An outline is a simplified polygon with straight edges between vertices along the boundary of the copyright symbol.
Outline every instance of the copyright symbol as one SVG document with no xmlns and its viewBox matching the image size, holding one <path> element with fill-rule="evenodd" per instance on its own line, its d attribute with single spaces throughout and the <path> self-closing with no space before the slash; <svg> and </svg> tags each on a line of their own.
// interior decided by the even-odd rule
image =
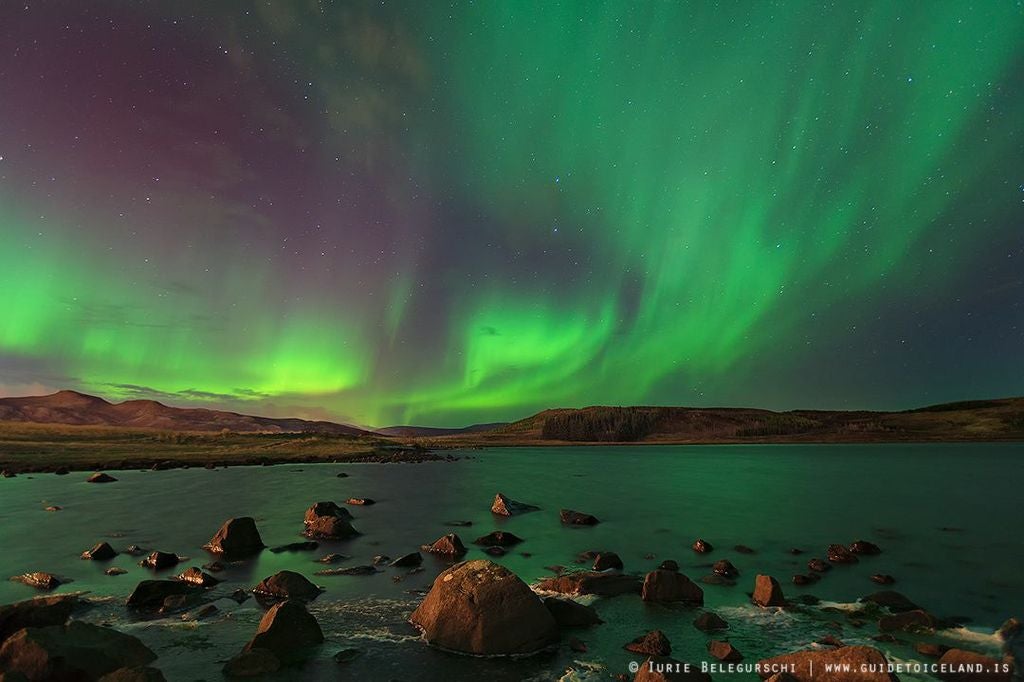
<svg viewBox="0 0 1024 682">
<path fill-rule="evenodd" d="M 638 672 L 640 666 L 638 665 L 640 664 L 635 661 L 629 663 L 628 668 L 629 672 L 634 673 Z"/>
</svg>

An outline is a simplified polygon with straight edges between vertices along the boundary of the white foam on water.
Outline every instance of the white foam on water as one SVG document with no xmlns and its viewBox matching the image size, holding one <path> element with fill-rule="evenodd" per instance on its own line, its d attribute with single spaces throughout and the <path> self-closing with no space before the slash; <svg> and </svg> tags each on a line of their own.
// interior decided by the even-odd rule
<svg viewBox="0 0 1024 682">
<path fill-rule="evenodd" d="M 590 680 L 607 679 L 606 668 L 604 665 L 594 662 L 588 661 L 574 660 L 571 665 L 561 676 L 557 678 L 557 682 L 585 682 Z M 550 678 L 535 677 L 528 678 L 529 682 L 541 682 Z"/>
</svg>

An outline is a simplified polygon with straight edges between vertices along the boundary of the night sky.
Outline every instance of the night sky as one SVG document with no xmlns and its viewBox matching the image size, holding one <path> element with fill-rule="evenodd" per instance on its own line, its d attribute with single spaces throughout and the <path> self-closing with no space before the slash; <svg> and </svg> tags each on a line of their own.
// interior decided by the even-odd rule
<svg viewBox="0 0 1024 682">
<path fill-rule="evenodd" d="M 0 5 L 0 394 L 21 395 L 72 387 L 116 399 L 141 397 L 262 414 L 323 417 L 363 424 L 455 425 L 517 418 L 547 407 L 601 404 L 747 405 L 774 408 L 903 408 L 943 401 L 1024 394 L 1024 16 L 1020 2 L 649 2 L 432 2 L 23 0 Z"/>
</svg>

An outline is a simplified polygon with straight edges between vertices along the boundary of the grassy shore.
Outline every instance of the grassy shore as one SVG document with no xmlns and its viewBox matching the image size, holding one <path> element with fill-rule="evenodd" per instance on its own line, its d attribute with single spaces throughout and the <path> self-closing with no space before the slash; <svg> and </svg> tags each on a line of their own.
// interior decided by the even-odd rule
<svg viewBox="0 0 1024 682">
<path fill-rule="evenodd" d="M 256 465 L 295 462 L 376 461 L 420 461 L 437 457 L 424 451 L 396 446 L 394 441 L 382 438 L 290 433 L 269 434 L 222 432 L 169 432 L 150 429 L 137 429 L 0 422 L 0 468 L 18 472 L 43 472 L 65 467 L 71 470 L 125 469 L 148 468 L 155 466 L 205 466 Z"/>
</svg>

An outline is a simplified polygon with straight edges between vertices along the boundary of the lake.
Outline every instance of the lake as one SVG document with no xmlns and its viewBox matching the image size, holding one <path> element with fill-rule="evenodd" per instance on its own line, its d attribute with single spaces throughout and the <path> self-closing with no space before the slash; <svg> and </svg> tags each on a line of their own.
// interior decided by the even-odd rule
<svg viewBox="0 0 1024 682">
<path fill-rule="evenodd" d="M 682 572 L 697 581 L 716 559 L 729 558 L 742 573 L 736 586 L 703 585 L 706 606 L 730 622 L 727 638 L 751 661 L 805 646 L 829 633 L 848 644 L 876 645 L 897 661 L 922 660 L 909 645 L 876 643 L 874 622 L 855 628 L 841 613 L 862 595 L 893 588 L 938 616 L 961 618 L 967 626 L 942 633 L 948 643 L 995 654 L 999 644 L 993 633 L 1007 617 L 1024 615 L 1024 550 L 1019 531 L 1024 444 L 904 444 L 896 445 L 806 445 L 546 447 L 461 451 L 459 461 L 413 464 L 343 464 L 113 472 L 119 482 L 87 485 L 84 473 L 23 475 L 0 483 L 0 575 L 42 570 L 74 579 L 59 591 L 88 591 L 102 603 L 82 618 L 114 625 L 144 640 L 160 657 L 156 664 L 170 680 L 220 680 L 220 667 L 250 639 L 263 612 L 255 602 L 218 601 L 222 615 L 196 623 L 176 617 L 143 621 L 122 606 L 137 582 L 155 575 L 124 553 L 110 562 L 81 561 L 78 554 L 104 539 L 120 551 L 129 544 L 186 555 L 192 560 L 160 575 L 169 576 L 212 559 L 200 548 L 230 516 L 254 516 L 266 545 L 299 542 L 304 510 L 315 501 L 369 496 L 377 505 L 351 508 L 360 537 L 307 552 L 262 555 L 218 574 L 216 593 L 226 595 L 283 569 L 299 571 L 327 590 L 309 606 L 328 638 L 317 659 L 269 679 L 526 680 L 608 679 L 643 658 L 622 650 L 625 642 L 660 627 L 672 642 L 674 658 L 695 662 L 710 660 L 704 645 L 709 637 L 691 625 L 699 609 L 653 607 L 633 595 L 590 600 L 606 623 L 573 634 L 588 644 L 587 653 L 572 653 L 564 643 L 557 652 L 514 661 L 462 657 L 428 648 L 405 621 L 437 574 L 449 564 L 425 554 L 424 571 L 414 575 L 390 567 L 373 576 L 314 576 L 319 555 L 337 551 L 352 558 L 334 567 L 369 564 L 375 555 L 400 556 L 453 531 L 471 548 L 466 559 L 487 557 L 471 540 L 496 529 L 507 529 L 526 540 L 498 561 L 531 583 L 588 550 L 605 549 L 619 553 L 627 572 L 646 573 L 664 559 L 677 559 Z M 797 588 L 790 580 L 831 543 L 847 543 L 867 539 L 882 547 L 881 555 L 862 557 L 858 565 L 836 566 L 817 584 Z M 788 598 L 813 593 L 822 603 L 791 610 L 759 609 L 748 602 L 757 572 L 778 577 Z M 491 515 L 490 504 L 497 491 L 542 510 L 507 519 Z M 596 527 L 568 528 L 559 524 L 559 508 L 582 510 L 602 520 Z M 36 596 L 37 590 L 0 580 L 0 604 Z M 340 672 L 332 654 L 348 647 L 364 652 Z M 892 573 L 897 584 L 884 589 L 868 580 L 871 573 Z M 699 556 L 689 548 L 698 536 L 715 545 L 712 553 Z M 105 576 L 110 565 L 127 569 L 127 575 Z M 473 522 L 467 529 L 447 526 L 453 519 Z M 735 552 L 737 543 L 755 549 L 751 556 Z"/>
</svg>

